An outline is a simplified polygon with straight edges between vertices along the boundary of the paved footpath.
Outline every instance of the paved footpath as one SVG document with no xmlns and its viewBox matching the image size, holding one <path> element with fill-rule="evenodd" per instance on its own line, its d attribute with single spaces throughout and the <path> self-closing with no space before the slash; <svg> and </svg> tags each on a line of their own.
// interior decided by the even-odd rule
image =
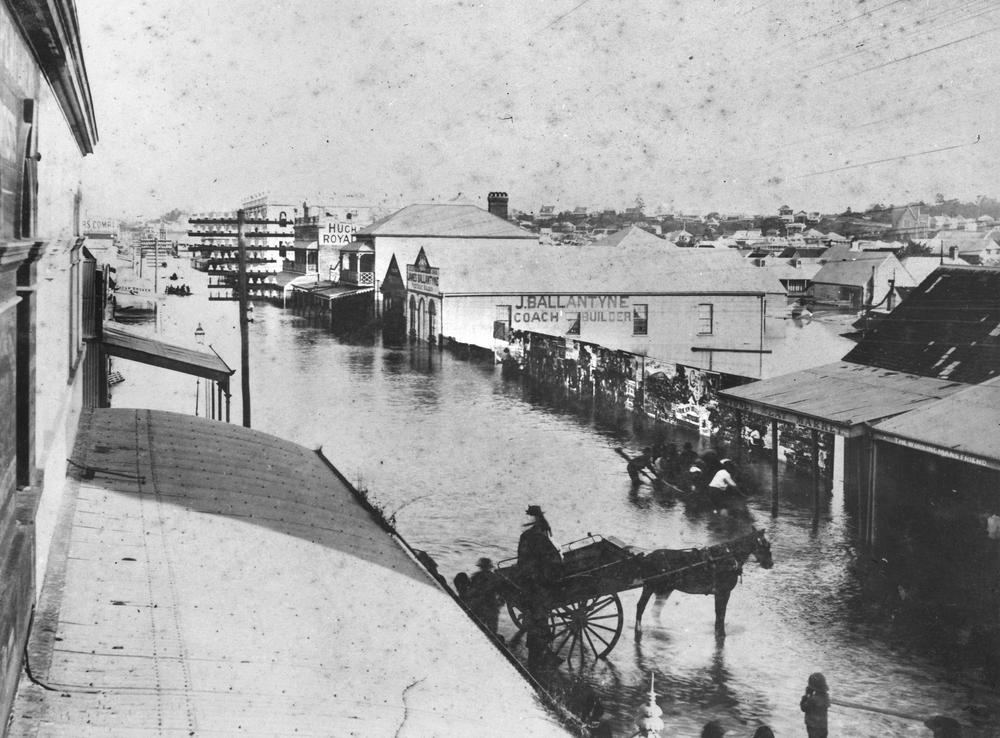
<svg viewBox="0 0 1000 738">
<path fill-rule="evenodd" d="M 378 526 L 345 482 L 314 451 L 241 427 L 172 413 L 119 409 L 95 411 L 84 424 L 73 460 L 99 470 L 68 485 L 29 644 L 29 666 L 35 681 L 22 677 L 9 734 L 13 736 L 101 736 L 292 735 L 315 736 L 557 736 L 567 734 L 519 672 L 415 561 L 407 549 Z"/>
</svg>

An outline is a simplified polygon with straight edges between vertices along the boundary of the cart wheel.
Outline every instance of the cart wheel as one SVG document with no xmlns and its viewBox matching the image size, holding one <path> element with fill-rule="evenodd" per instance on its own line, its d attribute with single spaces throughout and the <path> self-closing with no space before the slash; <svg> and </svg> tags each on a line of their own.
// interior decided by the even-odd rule
<svg viewBox="0 0 1000 738">
<path fill-rule="evenodd" d="M 582 662 L 588 653 L 597 658 L 603 658 L 613 649 L 621 635 L 624 620 L 622 605 L 616 593 L 587 599 L 554 609 L 550 614 L 553 638 L 551 643 L 553 652 L 560 654 L 565 653 L 567 659 L 572 659 L 575 652 L 579 653 Z"/>
<path fill-rule="evenodd" d="M 517 630 L 521 630 L 523 627 L 523 614 L 520 608 L 508 601 L 507 606 L 508 615 Z"/>
</svg>

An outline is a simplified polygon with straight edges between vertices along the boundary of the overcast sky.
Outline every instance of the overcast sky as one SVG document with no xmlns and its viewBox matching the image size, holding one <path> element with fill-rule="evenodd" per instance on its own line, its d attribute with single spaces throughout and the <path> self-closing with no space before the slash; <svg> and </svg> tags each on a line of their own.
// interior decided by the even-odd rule
<svg viewBox="0 0 1000 738">
<path fill-rule="evenodd" d="M 507 190 L 514 208 L 536 212 L 540 204 L 624 208 L 641 196 L 649 210 L 662 203 L 675 210 L 772 212 L 780 205 L 829 211 L 947 196 L 997 195 L 1000 6 L 992 0 L 561 0 L 342 2 L 338 0 L 76 0 L 101 141 L 84 166 L 88 214 L 155 216 L 174 207 L 197 210 L 233 209 L 249 194 L 266 190 L 280 199 L 338 202 L 352 195 L 363 201 L 393 205 L 453 197 L 459 192 L 479 201 L 492 189 Z"/>
</svg>

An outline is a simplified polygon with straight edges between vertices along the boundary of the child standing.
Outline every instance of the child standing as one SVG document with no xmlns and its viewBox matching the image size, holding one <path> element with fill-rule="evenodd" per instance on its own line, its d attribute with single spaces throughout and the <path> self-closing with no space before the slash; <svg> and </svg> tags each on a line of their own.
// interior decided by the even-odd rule
<svg viewBox="0 0 1000 738">
<path fill-rule="evenodd" d="M 826 680 L 822 673 L 817 672 L 809 676 L 806 690 L 800 701 L 800 709 L 805 713 L 804 717 L 808 738 L 828 738 L 828 727 L 827 714 L 830 703 L 829 692 Z"/>
</svg>

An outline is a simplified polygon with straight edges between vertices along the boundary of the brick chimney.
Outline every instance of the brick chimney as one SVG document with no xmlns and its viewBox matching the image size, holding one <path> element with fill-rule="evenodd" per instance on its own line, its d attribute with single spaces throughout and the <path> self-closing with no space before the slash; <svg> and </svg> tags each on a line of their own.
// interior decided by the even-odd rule
<svg viewBox="0 0 1000 738">
<path fill-rule="evenodd" d="M 488 195 L 488 211 L 492 214 L 505 220 L 508 218 L 508 196 L 506 192 L 490 192 Z"/>
</svg>

